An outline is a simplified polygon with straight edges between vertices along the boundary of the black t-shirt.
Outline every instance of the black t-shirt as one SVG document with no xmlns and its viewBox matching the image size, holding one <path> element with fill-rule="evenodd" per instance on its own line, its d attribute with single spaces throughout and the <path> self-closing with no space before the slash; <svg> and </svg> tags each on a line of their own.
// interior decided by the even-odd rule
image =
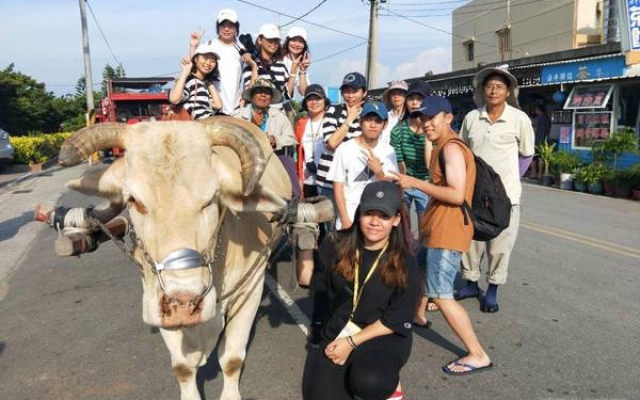
<svg viewBox="0 0 640 400">
<path fill-rule="evenodd" d="M 408 274 L 408 283 L 406 288 L 397 288 L 385 285 L 380 276 L 380 268 L 384 264 L 388 251 L 383 255 L 377 268 L 364 286 L 363 282 L 381 250 L 373 251 L 362 249 L 360 253 L 359 278 L 362 293 L 353 317 L 353 322 L 363 328 L 379 320 L 396 334 L 405 337 L 410 335 L 415 308 L 418 300 L 419 291 L 418 286 L 418 268 L 414 257 L 408 253 L 403 254 L 403 262 Z M 322 332 L 326 340 L 333 340 L 347 323 L 352 311 L 354 283 L 348 281 L 340 274 L 333 272 L 333 268 L 337 260 L 335 244 L 328 239 L 323 242 L 318 251 L 316 262 L 320 263 L 321 275 L 328 297 L 328 308 L 329 318 Z"/>
</svg>

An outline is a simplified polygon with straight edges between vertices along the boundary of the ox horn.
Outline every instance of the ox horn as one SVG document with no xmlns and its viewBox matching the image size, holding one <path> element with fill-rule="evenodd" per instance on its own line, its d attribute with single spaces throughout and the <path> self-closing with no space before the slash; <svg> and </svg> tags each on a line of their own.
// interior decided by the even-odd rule
<svg viewBox="0 0 640 400">
<path fill-rule="evenodd" d="M 60 164 L 66 166 L 73 166 L 78 164 L 95 152 L 102 149 L 113 147 L 117 147 L 124 148 L 122 132 L 126 129 L 127 125 L 118 123 L 101 123 L 93 126 L 81 129 L 65 140 L 61 148 L 59 159 Z"/>
<path fill-rule="evenodd" d="M 260 179 L 266 167 L 266 162 L 261 145 L 257 139 L 246 129 L 237 124 L 243 120 L 227 117 L 215 117 L 213 118 L 199 121 L 206 125 L 210 140 L 212 146 L 225 146 L 230 148 L 235 151 L 240 159 L 243 185 L 243 195 L 247 196 L 254 191 L 255 186 Z"/>
</svg>

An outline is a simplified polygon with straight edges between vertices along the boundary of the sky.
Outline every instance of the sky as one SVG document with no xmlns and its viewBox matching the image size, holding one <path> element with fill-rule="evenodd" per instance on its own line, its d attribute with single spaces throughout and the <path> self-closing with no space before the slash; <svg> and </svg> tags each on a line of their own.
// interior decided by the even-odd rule
<svg viewBox="0 0 640 400">
<path fill-rule="evenodd" d="M 115 67 L 121 62 L 127 77 L 176 76 L 180 69 L 180 58 L 187 54 L 190 33 L 200 28 L 205 28 L 205 39 L 216 38 L 215 21 L 218 10 L 231 7 L 239 14 L 240 33 L 256 34 L 263 23 L 274 23 L 281 26 L 282 38 L 291 26 L 300 26 L 307 30 L 312 59 L 309 71 L 310 81 L 326 86 L 339 86 L 343 76 L 352 71 L 365 73 L 369 22 L 369 2 L 365 0 L 191 0 L 88 0 L 87 21 L 94 88 L 99 89 L 103 69 L 107 63 Z M 76 82 L 84 75 L 84 68 L 79 0 L 1 0 L 0 5 L 2 20 L 0 27 L 0 68 L 4 69 L 13 62 L 16 70 L 46 84 L 48 90 L 59 96 L 75 93 Z M 391 80 L 423 76 L 428 70 L 436 74 L 451 71 L 451 11 L 467 2 L 463 0 L 388 0 L 381 8 L 378 23 L 377 78 L 374 87 L 383 87 Z M 302 19 L 290 22 L 321 4 L 318 8 Z"/>
</svg>

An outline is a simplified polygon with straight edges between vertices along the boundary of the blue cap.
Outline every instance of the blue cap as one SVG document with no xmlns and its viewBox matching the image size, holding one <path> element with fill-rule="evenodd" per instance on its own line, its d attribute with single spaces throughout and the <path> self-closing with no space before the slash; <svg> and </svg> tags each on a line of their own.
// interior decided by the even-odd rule
<svg viewBox="0 0 640 400">
<path fill-rule="evenodd" d="M 384 104 L 376 102 L 374 103 L 368 102 L 364 104 L 364 105 L 360 114 L 360 119 L 370 114 L 374 114 L 378 116 L 384 120 L 388 120 L 388 113 L 386 108 Z"/>
<path fill-rule="evenodd" d="M 355 72 L 349 72 L 343 79 L 340 89 L 341 91 L 345 86 L 349 86 L 357 89 L 361 88 L 366 91 L 367 89 L 367 84 L 366 79 L 361 73 Z"/>
<path fill-rule="evenodd" d="M 452 114 L 452 107 L 448 100 L 444 97 L 440 96 L 427 96 L 422 102 L 420 108 L 416 110 L 411 113 L 411 117 L 416 117 L 422 115 L 432 117 L 440 113 L 440 112 L 444 112 L 448 114 Z"/>
</svg>

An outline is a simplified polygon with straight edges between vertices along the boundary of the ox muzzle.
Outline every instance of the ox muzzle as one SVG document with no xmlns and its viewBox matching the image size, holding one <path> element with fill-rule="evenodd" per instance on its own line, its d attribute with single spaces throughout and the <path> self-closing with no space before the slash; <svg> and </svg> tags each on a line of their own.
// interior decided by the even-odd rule
<svg viewBox="0 0 640 400">
<path fill-rule="evenodd" d="M 201 319 L 202 301 L 211 290 L 213 286 L 213 277 L 212 262 L 208 261 L 202 254 L 195 250 L 191 249 L 182 248 L 173 251 L 160 262 L 153 262 L 152 265 L 158 280 L 159 285 L 163 293 L 160 302 L 160 307 L 162 314 L 162 326 L 166 328 L 177 328 L 185 326 L 193 326 L 199 324 Z M 196 295 L 189 293 L 173 293 L 169 296 L 162 276 L 162 272 L 167 271 L 179 271 L 202 267 L 206 265 L 208 269 L 209 275 L 209 281 L 203 293 Z"/>
</svg>

